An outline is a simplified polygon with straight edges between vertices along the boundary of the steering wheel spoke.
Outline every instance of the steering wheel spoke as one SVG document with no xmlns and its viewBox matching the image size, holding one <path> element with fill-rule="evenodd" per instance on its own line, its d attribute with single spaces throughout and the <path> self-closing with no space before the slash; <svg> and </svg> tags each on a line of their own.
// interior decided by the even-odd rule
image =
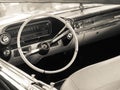
<svg viewBox="0 0 120 90">
<path fill-rule="evenodd" d="M 26 56 L 29 56 L 37 53 L 41 50 L 39 48 L 37 49 L 35 49 L 25 53 L 23 52 Z"/>
<path fill-rule="evenodd" d="M 69 33 L 69 31 L 66 31 L 64 32 L 56 37 L 57 38 L 52 39 L 51 44 L 57 42 L 58 41 Z"/>
<path fill-rule="evenodd" d="M 66 29 L 66 25 L 57 33 L 59 34 L 56 34 L 54 38 L 52 39 L 54 39 L 58 36 Z"/>
</svg>

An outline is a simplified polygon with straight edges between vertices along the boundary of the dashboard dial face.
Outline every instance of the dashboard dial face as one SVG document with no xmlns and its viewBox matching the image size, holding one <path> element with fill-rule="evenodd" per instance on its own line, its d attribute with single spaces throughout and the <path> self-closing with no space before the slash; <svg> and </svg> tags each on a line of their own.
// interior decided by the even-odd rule
<svg viewBox="0 0 120 90">
<path fill-rule="evenodd" d="M 2 46 L 7 45 L 9 44 L 11 40 L 11 36 L 7 33 L 3 33 L 0 37 L 0 41 L 1 45 L 4 45 Z"/>
</svg>

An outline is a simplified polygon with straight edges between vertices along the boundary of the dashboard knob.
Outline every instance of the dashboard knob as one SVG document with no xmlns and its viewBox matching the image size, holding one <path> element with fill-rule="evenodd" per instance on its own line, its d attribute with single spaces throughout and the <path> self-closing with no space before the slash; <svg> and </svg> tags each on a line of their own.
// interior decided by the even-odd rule
<svg viewBox="0 0 120 90">
<path fill-rule="evenodd" d="M 7 33 L 3 33 L 5 34 L 1 34 L 0 37 L 0 44 L 3 45 L 8 45 L 9 44 L 11 40 L 11 36 Z"/>
<path fill-rule="evenodd" d="M 3 51 L 3 55 L 6 57 L 8 57 L 11 53 L 12 52 L 8 49 L 7 49 Z"/>
<path fill-rule="evenodd" d="M 3 48 L 0 53 L 0 57 L 5 60 L 8 61 L 11 57 L 11 52 L 10 48 L 6 47 L 8 48 Z"/>
</svg>

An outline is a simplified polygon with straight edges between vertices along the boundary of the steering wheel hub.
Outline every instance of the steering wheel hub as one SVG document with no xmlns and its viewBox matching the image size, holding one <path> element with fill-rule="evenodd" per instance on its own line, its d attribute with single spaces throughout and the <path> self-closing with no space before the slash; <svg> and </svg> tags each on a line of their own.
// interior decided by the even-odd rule
<svg viewBox="0 0 120 90">
<path fill-rule="evenodd" d="M 50 48 L 50 44 L 47 42 L 43 43 L 40 43 L 38 46 L 38 48 L 40 48 L 39 54 L 41 55 L 45 55 L 49 52 Z"/>
</svg>

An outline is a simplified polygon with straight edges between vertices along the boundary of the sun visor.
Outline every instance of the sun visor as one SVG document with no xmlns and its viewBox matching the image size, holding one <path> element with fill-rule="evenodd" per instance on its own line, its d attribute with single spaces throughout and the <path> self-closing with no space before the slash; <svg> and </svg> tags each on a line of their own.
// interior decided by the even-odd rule
<svg viewBox="0 0 120 90">
<path fill-rule="evenodd" d="M 61 3 L 59 2 L 65 3 L 63 2 L 68 3 L 88 3 L 86 4 L 90 3 L 94 3 L 107 4 L 120 4 L 120 0 L 0 0 L 0 2 L 45 2 L 50 3 L 48 2 L 53 3 Z"/>
</svg>

